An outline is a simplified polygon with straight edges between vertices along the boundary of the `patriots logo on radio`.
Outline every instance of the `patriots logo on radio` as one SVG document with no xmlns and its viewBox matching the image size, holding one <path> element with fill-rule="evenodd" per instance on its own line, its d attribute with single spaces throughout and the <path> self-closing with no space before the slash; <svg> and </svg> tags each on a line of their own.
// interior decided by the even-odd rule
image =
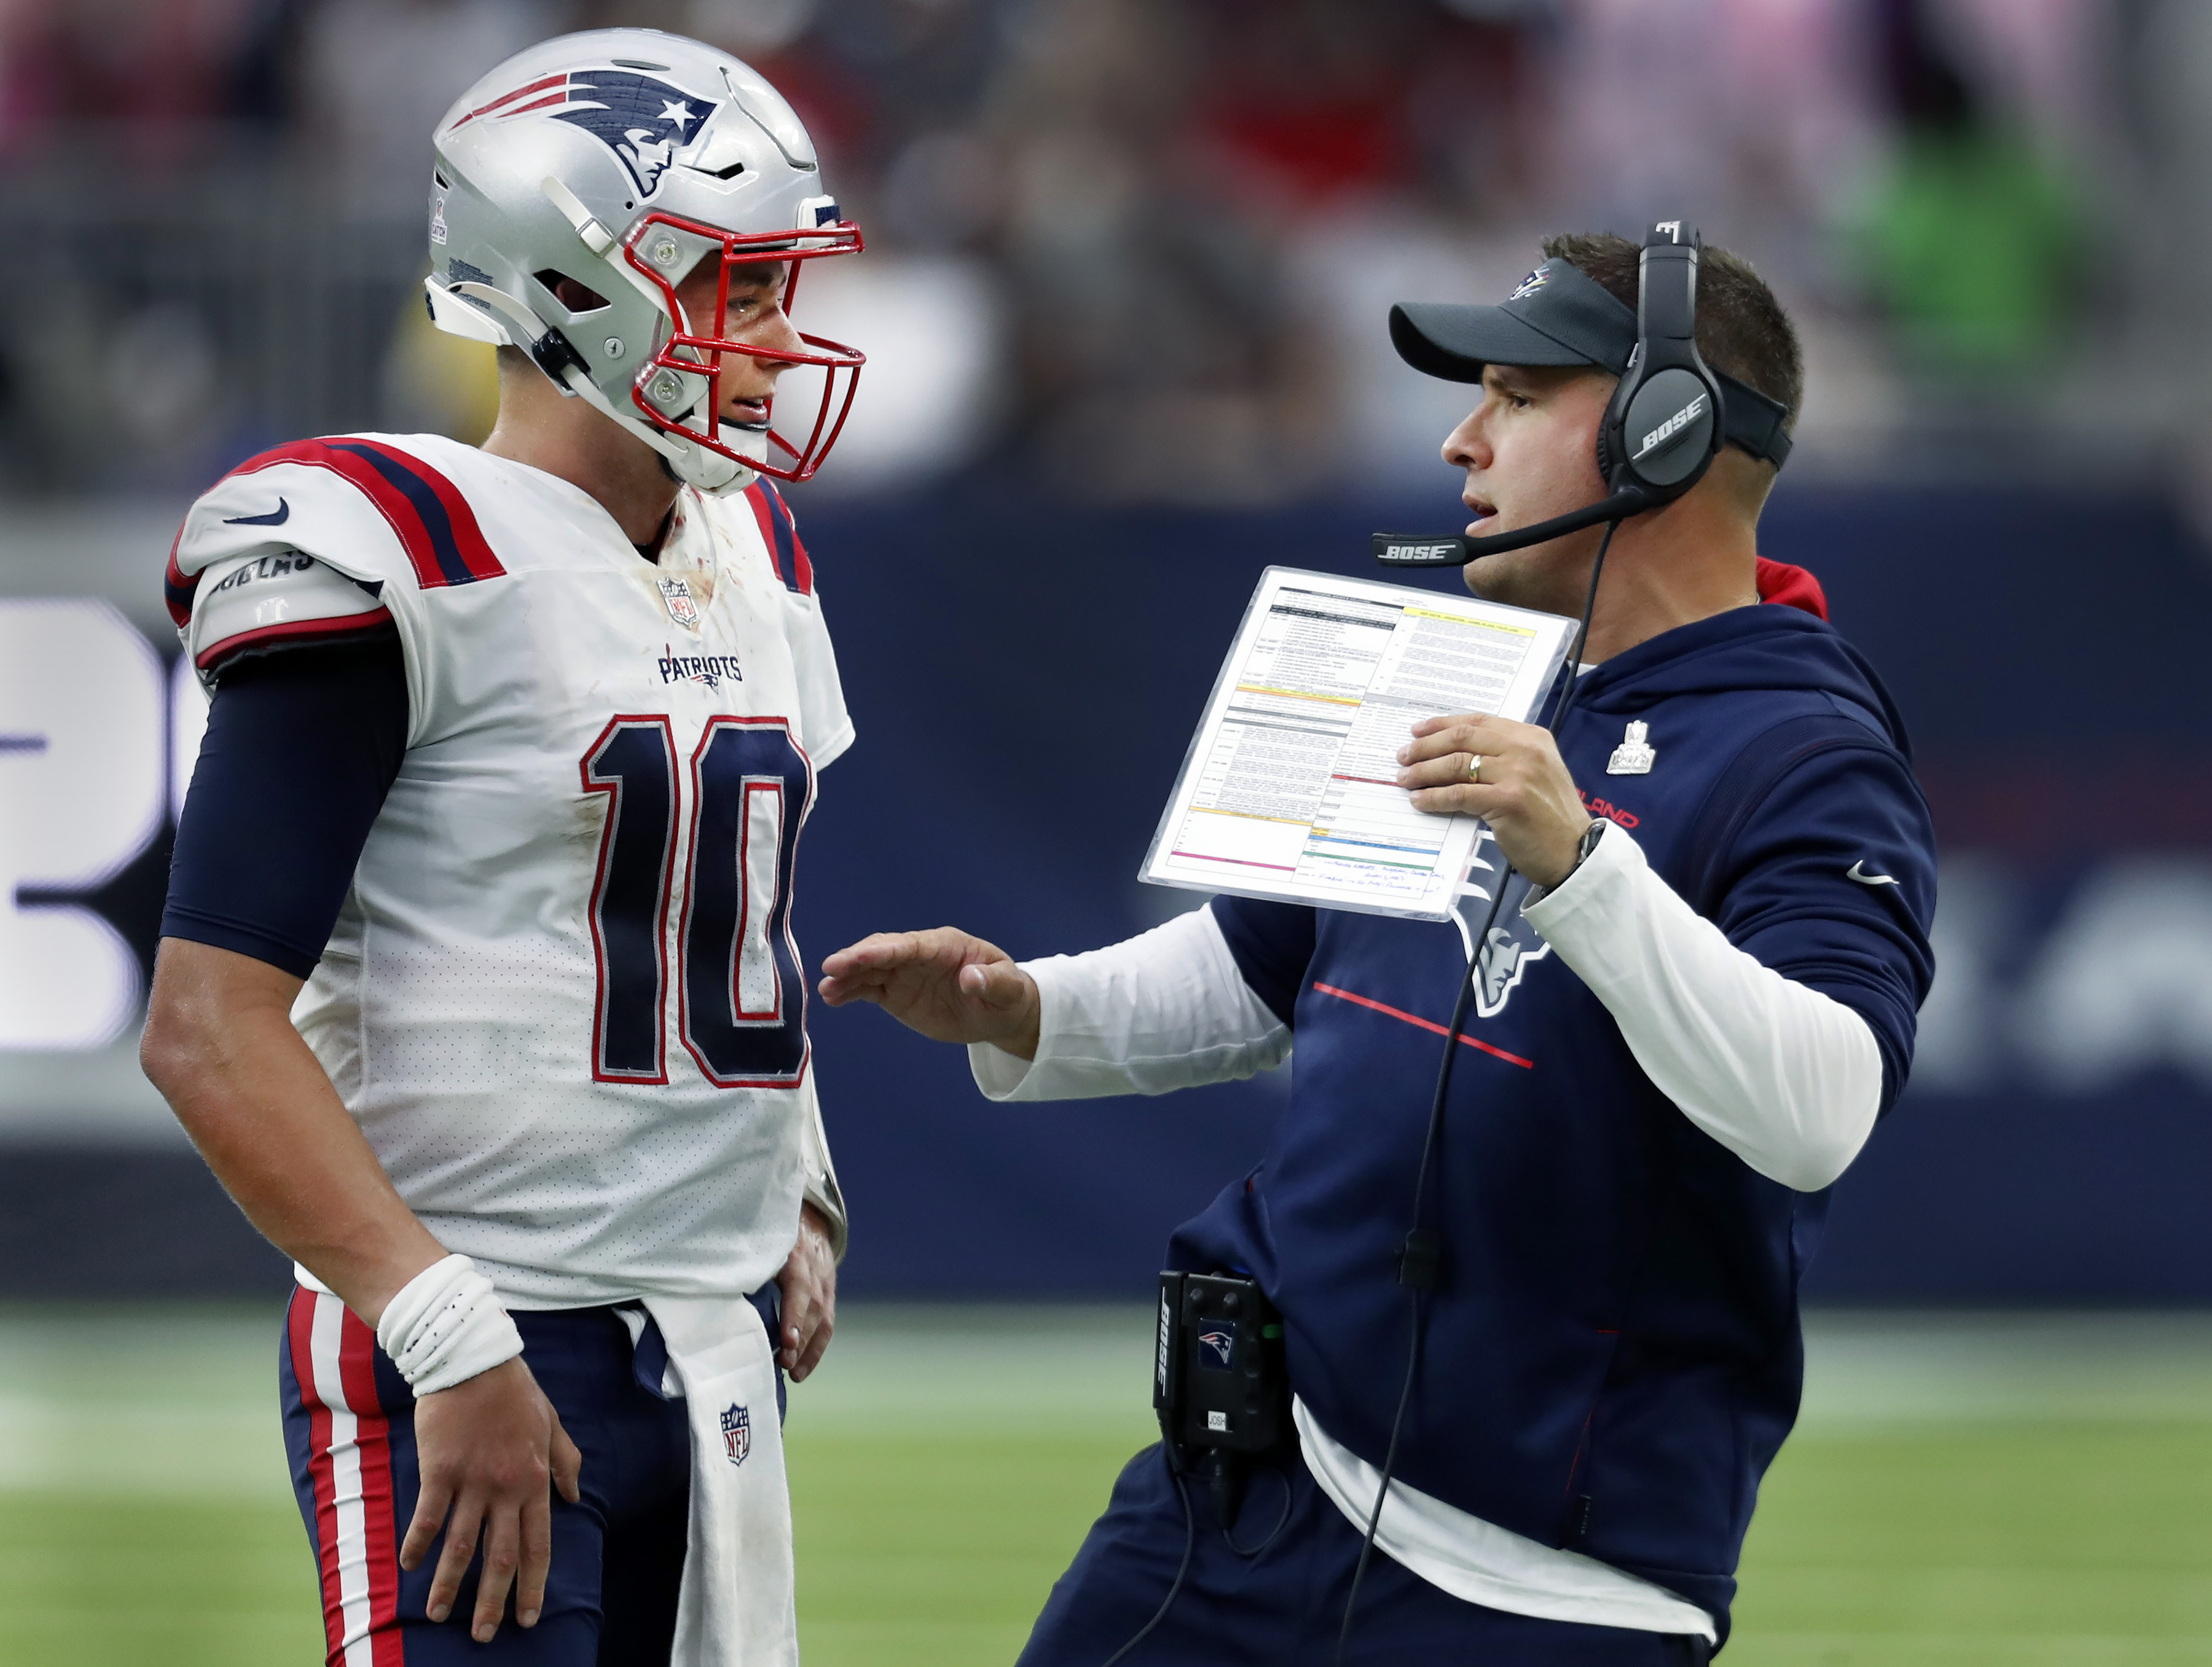
<svg viewBox="0 0 2212 1667">
<path fill-rule="evenodd" d="M 720 106 L 717 100 L 703 99 L 659 77 L 623 70 L 606 70 L 556 75 L 529 84 L 466 113 L 455 125 L 456 129 L 480 117 L 500 119 L 527 113 L 543 113 L 578 126 L 605 143 L 621 159 L 642 196 L 651 196 L 678 151 L 697 136 Z"/>
</svg>

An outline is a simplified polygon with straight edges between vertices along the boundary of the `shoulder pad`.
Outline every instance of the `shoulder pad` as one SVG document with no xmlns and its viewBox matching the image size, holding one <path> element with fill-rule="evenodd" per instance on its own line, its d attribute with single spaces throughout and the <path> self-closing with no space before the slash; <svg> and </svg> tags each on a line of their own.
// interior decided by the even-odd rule
<svg viewBox="0 0 2212 1667">
<path fill-rule="evenodd" d="M 201 676 L 211 683 L 225 666 L 246 655 L 307 642 L 343 641 L 390 628 L 392 616 L 380 599 L 381 582 L 356 580 L 297 551 L 229 559 L 204 569 L 185 634 L 186 651 Z"/>
<path fill-rule="evenodd" d="M 449 478 L 407 448 L 382 436 L 345 435 L 295 442 L 260 454 L 235 468 L 194 504 L 179 531 L 164 580 L 171 618 L 182 629 L 189 623 L 199 577 L 215 564 L 240 557 L 305 551 L 356 577 L 435 588 L 501 576 L 504 570 L 493 553 L 465 497 Z"/>
<path fill-rule="evenodd" d="M 813 570 L 807 551 L 799 538 L 789 509 L 769 478 L 761 476 L 741 494 L 751 509 L 777 575 L 790 590 L 800 595 L 812 595 Z"/>
</svg>

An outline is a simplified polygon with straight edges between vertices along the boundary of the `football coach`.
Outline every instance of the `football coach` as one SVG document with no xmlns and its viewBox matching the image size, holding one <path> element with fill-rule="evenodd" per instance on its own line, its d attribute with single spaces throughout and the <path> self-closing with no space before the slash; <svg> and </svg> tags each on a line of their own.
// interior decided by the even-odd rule
<svg viewBox="0 0 2212 1667">
<path fill-rule="evenodd" d="M 1292 1093 L 1264 1161 L 1171 1237 L 1171 1269 L 1249 1277 L 1279 1312 L 1289 1399 L 1283 1442 L 1232 1495 L 1187 1485 L 1188 1456 L 1155 1446 L 1135 1457 L 1034 1628 L 1027 1667 L 1098 1667 L 1141 1634 L 1132 1663 L 1464 1662 L 1593 1667 L 1704 1662 L 1726 1639 L 1737 1560 L 1762 1475 L 1794 1422 L 1802 1389 L 1799 1282 L 1820 1240 L 1831 1188 L 1903 1086 L 1931 969 L 1934 837 L 1897 712 L 1868 665 L 1826 621 L 1817 584 L 1758 557 L 1757 525 L 1802 398 L 1802 358 L 1790 319 L 1747 262 L 1707 248 L 1697 270 L 1695 343 L 1723 395 L 1725 445 L 1689 491 L 1618 524 L 1559 731 L 1474 715 L 1425 720 L 1407 736 L 1400 780 L 1422 810 L 1483 818 L 1511 868 L 1498 906 L 1443 925 L 1226 897 L 1137 938 L 1089 953 L 1023 964 L 956 928 L 872 935 L 824 964 L 827 1001 L 872 1000 L 925 1036 L 968 1044 L 976 1082 L 995 1101 L 1157 1092 L 1252 1074 L 1297 1053 Z M 1550 240 L 1546 260 L 1502 306 L 1404 305 L 1391 314 L 1393 341 L 1415 371 L 1472 385 L 1474 409 L 1443 443 L 1480 537 L 1531 526 L 1602 500 L 1600 424 L 1638 338 L 1639 248 L 1611 234 Z M 1471 587 L 1497 602 L 1580 616 L 1606 532 L 1594 526 L 1471 564 Z M 1465 1017 L 1433 1144 L 1430 1108 L 1455 1010 Z M 1402 1256 L 1419 1183 L 1431 1270 Z"/>
</svg>

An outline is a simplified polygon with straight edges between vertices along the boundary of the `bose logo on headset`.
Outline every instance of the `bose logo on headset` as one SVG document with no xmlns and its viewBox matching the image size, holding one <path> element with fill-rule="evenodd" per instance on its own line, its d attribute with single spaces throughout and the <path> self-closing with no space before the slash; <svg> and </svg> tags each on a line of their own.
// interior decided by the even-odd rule
<svg viewBox="0 0 2212 1667">
<path fill-rule="evenodd" d="M 1646 435 L 1633 459 L 1639 460 L 1666 442 L 1677 436 L 1686 425 L 1701 413 L 1706 404 L 1706 396 L 1701 392 L 1688 405 L 1668 417 L 1656 429 Z"/>
<path fill-rule="evenodd" d="M 1440 542 L 1423 544 L 1411 544 L 1390 543 L 1379 553 L 1380 558 L 1388 561 L 1425 561 L 1457 554 L 1460 547 L 1455 543 Z"/>
</svg>

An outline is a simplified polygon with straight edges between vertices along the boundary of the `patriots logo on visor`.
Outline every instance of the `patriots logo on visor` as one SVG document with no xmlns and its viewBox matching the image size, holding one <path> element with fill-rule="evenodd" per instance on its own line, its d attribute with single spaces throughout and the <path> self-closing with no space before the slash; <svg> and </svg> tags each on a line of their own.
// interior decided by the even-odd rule
<svg viewBox="0 0 2212 1667">
<path fill-rule="evenodd" d="M 1545 287 L 1549 280 L 1549 267 L 1547 263 L 1532 271 L 1508 296 L 1508 301 L 1526 298 Z"/>
<path fill-rule="evenodd" d="M 481 117 L 501 119 L 526 113 L 543 113 L 578 126 L 602 141 L 620 158 L 642 196 L 651 196 L 678 150 L 690 143 L 720 108 L 720 101 L 703 99 L 659 77 L 628 71 L 608 70 L 566 73 L 537 81 L 466 113 L 454 128 Z"/>
</svg>

